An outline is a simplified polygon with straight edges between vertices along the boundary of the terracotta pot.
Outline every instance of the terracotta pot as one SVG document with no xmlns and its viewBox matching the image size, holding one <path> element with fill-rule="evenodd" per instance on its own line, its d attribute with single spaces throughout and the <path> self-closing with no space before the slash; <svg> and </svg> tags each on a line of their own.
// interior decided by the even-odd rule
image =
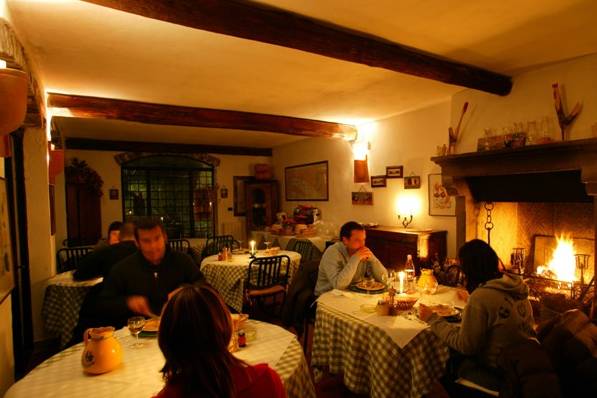
<svg viewBox="0 0 597 398">
<path fill-rule="evenodd" d="M 27 98 L 28 80 L 26 72 L 9 68 L 0 68 L 0 136 L 8 134 L 22 126 L 25 118 L 27 107 Z"/>
</svg>

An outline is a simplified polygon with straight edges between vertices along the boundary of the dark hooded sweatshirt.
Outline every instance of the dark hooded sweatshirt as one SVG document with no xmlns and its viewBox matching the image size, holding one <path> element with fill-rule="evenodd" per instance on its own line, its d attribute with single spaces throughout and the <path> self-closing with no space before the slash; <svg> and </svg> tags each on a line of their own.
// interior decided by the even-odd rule
<svg viewBox="0 0 597 398">
<path fill-rule="evenodd" d="M 483 364 L 492 368 L 497 368 L 497 359 L 502 349 L 508 346 L 535 336 L 532 310 L 528 297 L 528 287 L 519 276 L 504 274 L 501 278 L 490 280 L 473 291 L 464 310 L 461 325 L 455 325 L 434 314 L 429 321 L 432 331 L 451 348 L 465 355 L 475 356 Z"/>
</svg>

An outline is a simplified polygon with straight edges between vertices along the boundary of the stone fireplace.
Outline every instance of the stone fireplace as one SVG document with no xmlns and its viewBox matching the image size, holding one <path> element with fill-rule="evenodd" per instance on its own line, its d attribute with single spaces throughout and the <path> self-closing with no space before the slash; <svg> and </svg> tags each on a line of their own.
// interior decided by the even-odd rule
<svg viewBox="0 0 597 398">
<path fill-rule="evenodd" d="M 546 145 L 437 157 L 431 159 L 441 166 L 444 185 L 450 194 L 456 197 L 457 229 L 457 242 L 459 246 L 468 240 L 478 238 L 489 242 L 508 270 L 524 274 L 531 288 L 537 296 L 546 297 L 555 294 L 577 304 L 589 307 L 593 317 L 597 306 L 597 299 L 594 294 L 596 262 L 597 186 L 597 139 L 588 139 L 555 143 Z"/>
</svg>

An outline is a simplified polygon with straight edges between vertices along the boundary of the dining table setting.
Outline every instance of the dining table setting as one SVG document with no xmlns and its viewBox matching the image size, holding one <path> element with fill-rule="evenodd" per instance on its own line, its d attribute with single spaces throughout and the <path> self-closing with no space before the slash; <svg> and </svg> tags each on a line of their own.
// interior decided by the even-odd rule
<svg viewBox="0 0 597 398">
<path fill-rule="evenodd" d="M 227 305 L 239 312 L 242 311 L 245 284 L 248 274 L 249 265 L 253 259 L 258 258 L 272 256 L 286 256 L 290 259 L 288 281 L 290 282 L 300 265 L 301 260 L 301 256 L 298 252 L 282 250 L 273 247 L 266 250 L 256 250 L 252 253 L 246 249 L 233 250 L 227 258 L 224 258 L 220 255 L 214 255 L 204 258 L 201 262 L 201 271 L 205 277 L 207 282 L 217 290 L 222 296 Z"/>
<path fill-rule="evenodd" d="M 132 319 L 128 323 L 128 327 L 114 331 L 114 328 L 98 328 L 88 330 L 89 336 L 84 342 L 70 347 L 47 359 L 9 389 L 5 398 L 54 397 L 79 397 L 91 394 L 96 398 L 135 397 L 153 397 L 165 386 L 160 370 L 164 364 L 164 357 L 158 345 L 157 337 L 159 326 L 159 319 Z M 301 346 L 293 334 L 278 326 L 254 320 L 243 319 L 243 327 L 246 334 L 246 341 L 243 347 L 231 348 L 233 355 L 251 365 L 266 363 L 278 373 L 282 381 L 288 398 L 315 398 L 315 390 Z"/>
<path fill-rule="evenodd" d="M 324 369 L 334 374 L 342 374 L 344 385 L 356 394 L 367 394 L 374 398 L 397 397 L 418 397 L 429 392 L 437 381 L 443 376 L 449 355 L 449 348 L 437 338 L 428 325 L 418 317 L 418 306 L 425 305 L 451 322 L 459 322 L 461 312 L 466 304 L 457 288 L 437 285 L 432 289 L 418 288 L 414 279 L 407 287 L 407 281 L 391 274 L 390 278 L 385 282 L 363 281 L 342 290 L 335 289 L 318 296 L 311 364 L 314 368 Z"/>
<path fill-rule="evenodd" d="M 48 280 L 45 292 L 42 310 L 42 318 L 44 322 L 44 328 L 50 334 L 58 337 L 60 346 L 65 347 L 70 341 L 72 337 L 72 332 L 78 321 L 81 307 L 86 295 L 92 287 L 102 282 L 103 278 L 100 277 L 88 280 L 78 281 L 74 280 L 73 275 L 73 270 L 57 274 Z"/>
</svg>

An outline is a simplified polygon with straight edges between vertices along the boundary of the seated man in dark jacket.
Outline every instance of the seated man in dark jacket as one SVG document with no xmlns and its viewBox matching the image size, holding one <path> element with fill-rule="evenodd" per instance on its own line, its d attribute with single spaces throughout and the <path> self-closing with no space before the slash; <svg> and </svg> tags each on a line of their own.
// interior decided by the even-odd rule
<svg viewBox="0 0 597 398">
<path fill-rule="evenodd" d="M 119 237 L 120 235 L 120 242 L 109 246 L 105 246 L 90 253 L 81 259 L 78 269 L 74 271 L 73 278 L 76 280 L 86 280 L 101 277 L 107 277 L 112 267 L 117 263 L 127 257 L 137 252 L 137 246 L 135 240 L 135 225 L 132 223 L 125 223 L 120 228 Z"/>
<path fill-rule="evenodd" d="M 167 246 L 167 237 L 163 226 L 157 221 L 148 220 L 139 222 L 135 230 L 135 237 L 139 251 L 115 265 L 106 279 L 97 303 L 97 311 L 115 327 L 125 326 L 128 318 L 135 315 L 152 316 L 159 316 L 163 306 L 168 299 L 182 284 L 197 283 L 202 283 L 204 279 L 202 274 L 191 258 L 186 254 L 169 250 Z"/>
<path fill-rule="evenodd" d="M 113 266 L 122 260 L 137 252 L 137 246 L 135 240 L 135 225 L 131 223 L 127 223 L 121 226 L 120 231 L 121 242 L 110 246 L 105 246 L 90 253 L 82 259 L 79 268 L 74 272 L 73 276 L 75 280 L 85 280 L 100 277 L 106 278 Z M 78 322 L 73 331 L 72 345 L 81 341 L 84 332 L 87 328 L 107 325 L 105 317 L 98 314 L 97 307 L 98 298 L 103 288 L 103 282 L 92 287 L 87 293 L 80 309 Z"/>
</svg>

